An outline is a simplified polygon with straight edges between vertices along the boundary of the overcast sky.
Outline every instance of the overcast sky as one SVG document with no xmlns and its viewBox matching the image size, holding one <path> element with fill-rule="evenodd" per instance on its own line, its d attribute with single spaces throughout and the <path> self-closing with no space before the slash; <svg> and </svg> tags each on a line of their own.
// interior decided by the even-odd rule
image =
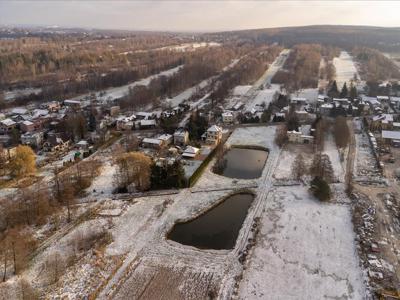
<svg viewBox="0 0 400 300">
<path fill-rule="evenodd" d="M 198 31 L 210 31 L 308 25 L 321 24 L 362 25 L 400 27 L 400 2 L 390 1 L 353 1 L 251 1 L 151 1 L 10 1 L 0 0 L 0 24 L 15 25 L 56 25 L 68 27 L 80 27 L 143 30 Z"/>
</svg>

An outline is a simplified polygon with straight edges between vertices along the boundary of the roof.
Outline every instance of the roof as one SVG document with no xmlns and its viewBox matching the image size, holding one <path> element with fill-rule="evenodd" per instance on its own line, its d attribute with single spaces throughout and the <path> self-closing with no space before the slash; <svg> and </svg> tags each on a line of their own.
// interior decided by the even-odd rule
<svg viewBox="0 0 400 300">
<path fill-rule="evenodd" d="M 400 131 L 396 131 L 382 130 L 382 138 L 389 139 L 400 139 Z"/>
<path fill-rule="evenodd" d="M 25 125 L 25 126 L 29 126 L 34 124 L 34 123 L 28 120 L 24 121 L 21 123 Z"/>
<path fill-rule="evenodd" d="M 188 131 L 184 129 L 178 129 L 174 132 L 174 136 L 182 136 L 182 137 L 186 135 L 187 133 L 188 135 Z"/>
<path fill-rule="evenodd" d="M 389 100 L 389 97 L 387 96 L 376 96 L 377 100 Z"/>
<path fill-rule="evenodd" d="M 66 100 L 65 99 L 64 104 L 81 104 L 81 102 L 77 100 Z"/>
<path fill-rule="evenodd" d="M 160 135 L 158 138 L 159 140 L 166 141 L 172 138 L 172 135 L 168 134 L 162 134 L 164 135 Z"/>
<path fill-rule="evenodd" d="M 182 156 L 189 157 L 195 157 L 196 155 L 199 151 L 199 149 L 195 147 L 191 146 L 187 146 L 185 150 L 182 155 Z"/>
<path fill-rule="evenodd" d="M 154 120 L 141 120 L 140 123 L 141 126 L 145 126 L 156 125 L 156 121 Z"/>
<path fill-rule="evenodd" d="M 144 138 L 143 141 L 143 143 L 152 144 L 161 145 L 162 141 L 158 139 L 150 138 Z"/>
<path fill-rule="evenodd" d="M 227 111 L 227 112 L 222 113 L 222 116 L 225 117 L 233 117 L 233 116 L 232 112 Z"/>
<path fill-rule="evenodd" d="M 26 114 L 28 110 L 24 108 L 15 108 L 11 110 L 12 114 Z"/>
<path fill-rule="evenodd" d="M 1 121 L 0 122 L 1 123 L 5 125 L 6 126 L 12 126 L 16 124 L 17 123 L 12 120 L 8 118 L 6 119 L 5 119 Z"/>
<path fill-rule="evenodd" d="M 209 127 L 207 131 L 210 132 L 222 132 L 222 128 L 216 125 L 211 126 L 210 129 Z"/>
</svg>

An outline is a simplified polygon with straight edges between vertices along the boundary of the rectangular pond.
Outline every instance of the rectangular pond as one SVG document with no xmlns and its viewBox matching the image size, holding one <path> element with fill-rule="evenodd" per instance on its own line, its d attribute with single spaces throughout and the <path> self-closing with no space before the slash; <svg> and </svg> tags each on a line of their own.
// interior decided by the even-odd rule
<svg viewBox="0 0 400 300">
<path fill-rule="evenodd" d="M 177 223 L 168 235 L 168 238 L 179 243 L 202 249 L 213 249 L 217 250 L 226 249 L 233 249 L 235 245 L 237 237 L 251 205 L 254 199 L 254 195 L 250 193 L 240 193 L 230 196 L 222 202 L 208 211 L 193 220 L 183 223 Z"/>
</svg>

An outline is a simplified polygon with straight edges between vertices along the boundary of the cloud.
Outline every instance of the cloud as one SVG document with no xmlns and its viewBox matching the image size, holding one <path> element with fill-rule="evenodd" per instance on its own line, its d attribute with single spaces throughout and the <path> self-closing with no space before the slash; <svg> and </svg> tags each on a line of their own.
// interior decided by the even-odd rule
<svg viewBox="0 0 400 300">
<path fill-rule="evenodd" d="M 397 12 L 400 11 L 400 2 L 336 1 L 6 1 L 2 0 L 0 4 L 0 23 L 7 24 L 55 25 L 72 27 L 74 26 L 96 28 L 150 30 L 199 31 L 208 31 L 273 27 L 296 26 L 318 24 L 363 25 L 386 26 L 400 26 Z"/>
</svg>

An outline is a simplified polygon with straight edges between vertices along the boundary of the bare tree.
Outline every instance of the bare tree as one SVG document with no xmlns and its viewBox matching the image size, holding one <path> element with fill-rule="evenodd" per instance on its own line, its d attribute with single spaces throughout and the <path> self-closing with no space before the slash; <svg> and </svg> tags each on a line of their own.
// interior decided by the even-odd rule
<svg viewBox="0 0 400 300">
<path fill-rule="evenodd" d="M 336 144 L 338 148 L 346 148 L 350 140 L 350 133 L 346 118 L 342 116 L 338 116 L 335 120 L 334 127 L 334 135 Z"/>
<path fill-rule="evenodd" d="M 307 170 L 304 159 L 301 153 L 297 155 L 293 163 L 292 168 L 292 174 L 294 178 L 298 180 L 302 178 L 301 177 L 307 173 Z"/>
<path fill-rule="evenodd" d="M 286 143 L 288 138 L 287 135 L 287 129 L 286 125 L 280 125 L 276 128 L 275 139 L 275 143 L 280 147 L 281 147 Z"/>
</svg>

